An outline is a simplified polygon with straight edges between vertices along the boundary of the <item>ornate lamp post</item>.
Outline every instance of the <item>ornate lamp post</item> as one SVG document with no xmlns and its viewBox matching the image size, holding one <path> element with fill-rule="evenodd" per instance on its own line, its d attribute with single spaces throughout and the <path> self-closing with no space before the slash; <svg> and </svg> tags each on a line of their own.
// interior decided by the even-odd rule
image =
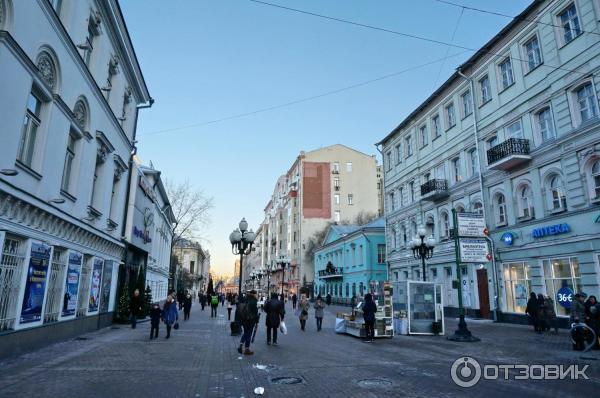
<svg viewBox="0 0 600 398">
<path fill-rule="evenodd" d="M 425 260 L 430 259 L 433 255 L 435 241 L 433 237 L 426 238 L 426 229 L 421 226 L 417 232 L 417 236 L 410 242 L 410 246 L 412 250 L 414 258 L 422 260 L 422 265 L 423 281 L 426 281 L 426 269 Z"/>
<path fill-rule="evenodd" d="M 264 267 L 267 277 L 267 297 L 270 297 L 270 276 L 272 271 L 271 270 L 271 265 L 269 264 L 265 264 L 265 269 Z"/>
<path fill-rule="evenodd" d="M 284 294 L 285 274 L 285 268 L 292 262 L 288 259 L 283 257 L 278 260 L 277 261 L 278 266 L 279 265 L 282 270 L 282 284 L 281 293 L 282 299 Z"/>
<path fill-rule="evenodd" d="M 229 239 L 232 246 L 232 254 L 240 256 L 239 283 L 238 281 L 238 304 L 242 294 L 243 256 L 250 254 L 256 235 L 252 230 L 248 230 L 248 224 L 244 217 L 240 222 L 237 229 L 236 229 L 230 234 Z M 235 320 L 231 322 L 236 325 L 231 326 L 232 334 L 239 334 L 241 329 Z"/>
<path fill-rule="evenodd" d="M 255 286 L 255 281 L 257 278 L 257 276 L 255 272 L 253 272 L 250 277 L 252 281 L 252 287 L 254 290 Z"/>
<path fill-rule="evenodd" d="M 258 270 L 257 274 L 256 272 L 256 277 L 258 280 L 258 289 L 260 292 L 261 286 L 261 280 L 264 274 L 265 273 L 261 270 Z"/>
</svg>

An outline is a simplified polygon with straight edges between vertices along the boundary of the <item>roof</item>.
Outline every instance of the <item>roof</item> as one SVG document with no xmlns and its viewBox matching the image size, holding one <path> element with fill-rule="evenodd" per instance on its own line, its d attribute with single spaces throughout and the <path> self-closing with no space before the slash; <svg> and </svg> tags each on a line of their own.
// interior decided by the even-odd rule
<svg viewBox="0 0 600 398">
<path fill-rule="evenodd" d="M 458 79 L 464 79 L 459 75 L 458 71 L 472 66 L 485 56 L 490 54 L 492 48 L 497 44 L 517 25 L 527 18 L 529 14 L 543 2 L 547 0 L 534 0 L 526 9 L 513 19 L 497 34 L 491 39 L 466 61 L 458 67 L 456 71 L 420 105 L 407 116 L 402 122 L 380 141 L 375 145 L 382 145 L 391 138 L 399 131 L 405 127 L 429 105 L 436 99 L 449 87 Z"/>
<path fill-rule="evenodd" d="M 306 152 L 305 155 L 309 154 L 328 149 L 336 147 L 342 147 L 346 149 L 360 154 L 364 156 L 371 157 L 374 155 L 367 154 L 358 150 L 347 146 L 343 144 L 339 144 L 334 144 L 330 145 Z"/>
<path fill-rule="evenodd" d="M 337 225 L 335 224 L 331 225 L 329 230 L 325 237 L 324 242 L 320 247 L 321 248 L 347 238 L 348 236 L 359 233 L 364 233 L 369 232 L 374 229 L 385 229 L 385 217 L 380 217 L 368 223 L 361 226 L 359 225 Z M 334 231 L 338 235 L 337 239 L 327 242 L 327 239 L 330 235 L 330 231 Z"/>
</svg>

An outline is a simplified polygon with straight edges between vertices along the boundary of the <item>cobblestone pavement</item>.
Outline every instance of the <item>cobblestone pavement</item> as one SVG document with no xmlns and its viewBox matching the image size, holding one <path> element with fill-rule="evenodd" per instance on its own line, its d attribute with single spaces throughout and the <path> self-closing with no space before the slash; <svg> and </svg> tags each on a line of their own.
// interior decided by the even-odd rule
<svg viewBox="0 0 600 398">
<path fill-rule="evenodd" d="M 599 361 L 585 358 L 600 358 L 598 351 L 582 355 L 571 350 L 567 333 L 536 335 L 526 326 L 471 321 L 469 327 L 482 341 L 478 343 L 454 343 L 440 336 L 399 336 L 366 344 L 351 336 L 334 334 L 335 307 L 327 308 L 322 332 L 317 333 L 314 318 L 309 319 L 306 332 L 302 332 L 289 304 L 287 322 L 289 333 L 279 338 L 279 346 L 266 346 L 263 314 L 254 347 L 255 355 L 241 357 L 236 350 L 238 338 L 230 336 L 225 307 L 219 307 L 219 318 L 211 319 L 208 307 L 203 313 L 197 304 L 192 310 L 192 316 L 166 341 L 163 324 L 158 340 L 149 341 L 149 323 L 139 323 L 135 331 L 124 325 L 108 328 L 0 363 L 0 397 L 22 396 L 65 397 L 254 397 L 254 387 L 264 387 L 266 397 L 453 397 L 464 396 L 589 397 L 596 396 L 600 386 Z M 452 381 L 450 371 L 453 362 L 463 356 L 471 356 L 483 364 L 568 364 L 590 365 L 586 372 L 590 380 L 514 380 L 514 371 L 510 380 L 482 380 L 472 388 L 457 387 Z M 456 320 L 446 319 L 446 334 L 454 332 Z M 284 383 L 296 380 L 299 384 L 275 384 L 280 377 Z"/>
</svg>

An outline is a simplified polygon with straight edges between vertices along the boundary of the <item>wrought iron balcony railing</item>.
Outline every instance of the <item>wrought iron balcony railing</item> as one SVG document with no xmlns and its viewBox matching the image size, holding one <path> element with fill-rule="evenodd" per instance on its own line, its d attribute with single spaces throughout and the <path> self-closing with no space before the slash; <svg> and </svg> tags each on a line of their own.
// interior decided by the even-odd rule
<svg viewBox="0 0 600 398">
<path fill-rule="evenodd" d="M 448 185 L 446 179 L 431 179 L 421 185 L 421 196 L 426 196 L 433 192 L 439 193 L 440 192 L 446 192 L 448 189 Z"/>
<path fill-rule="evenodd" d="M 524 155 L 528 156 L 530 151 L 529 140 L 525 139 L 515 138 L 509 138 L 509 139 L 489 149 L 487 153 L 488 164 L 491 165 L 511 156 L 516 155 Z"/>
</svg>

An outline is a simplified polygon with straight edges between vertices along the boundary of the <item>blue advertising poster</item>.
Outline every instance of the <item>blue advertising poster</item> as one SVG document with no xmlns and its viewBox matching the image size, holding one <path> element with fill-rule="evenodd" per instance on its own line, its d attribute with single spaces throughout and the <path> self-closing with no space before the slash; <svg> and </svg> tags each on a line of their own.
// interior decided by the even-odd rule
<svg viewBox="0 0 600 398">
<path fill-rule="evenodd" d="M 556 297 L 558 304 L 567 309 L 570 309 L 571 307 L 573 296 L 574 293 L 572 289 L 568 287 L 563 287 L 557 291 Z"/>
<path fill-rule="evenodd" d="M 31 247 L 30 258 L 20 318 L 20 324 L 40 321 L 42 317 L 43 303 L 45 294 L 51 250 L 51 246 L 33 242 Z"/>
<path fill-rule="evenodd" d="M 70 251 L 69 254 L 68 265 L 65 284 L 65 291 L 63 299 L 62 315 L 63 317 L 75 315 L 76 311 L 80 278 L 83 256 L 80 252 Z"/>
<path fill-rule="evenodd" d="M 98 311 L 99 307 L 102 274 L 103 264 L 104 264 L 103 260 L 98 258 L 94 258 L 90 288 L 88 312 L 94 312 Z"/>
<path fill-rule="evenodd" d="M 112 281 L 113 261 L 105 261 L 103 273 L 102 278 L 102 286 L 100 304 L 100 312 L 107 312 L 109 309 L 110 294 Z"/>
</svg>

